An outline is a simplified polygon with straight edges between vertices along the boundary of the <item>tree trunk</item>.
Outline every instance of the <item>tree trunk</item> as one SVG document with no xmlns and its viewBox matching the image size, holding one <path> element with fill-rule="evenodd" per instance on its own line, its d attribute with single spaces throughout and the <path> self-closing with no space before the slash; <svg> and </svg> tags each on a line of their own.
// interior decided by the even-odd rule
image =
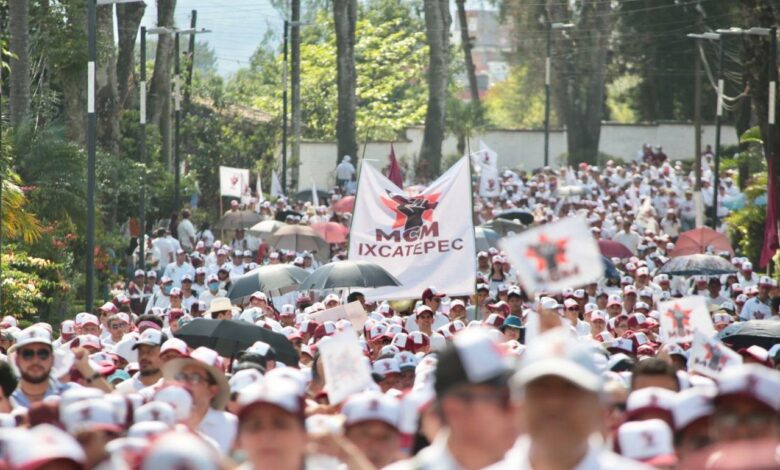
<svg viewBox="0 0 780 470">
<path fill-rule="evenodd" d="M 28 0 L 9 0 L 9 30 L 10 74 L 9 81 L 10 93 L 9 106 L 10 122 L 12 127 L 18 126 L 29 118 L 31 97 L 30 90 L 30 41 Z"/>
<path fill-rule="evenodd" d="M 356 138 L 356 73 L 354 52 L 355 46 L 355 34 L 357 11 L 357 0 L 334 0 L 333 5 L 337 50 L 337 77 L 338 99 L 338 113 L 336 126 L 337 150 L 336 165 L 344 155 L 350 155 L 357 164 L 358 145 Z"/>
<path fill-rule="evenodd" d="M 471 102 L 479 121 L 481 117 L 481 107 L 478 84 L 476 74 L 475 66 L 472 55 L 472 46 L 470 37 L 468 31 L 467 19 L 465 7 L 465 0 L 456 0 L 461 37 L 461 42 L 464 55 L 464 61 L 469 84 Z"/>
<path fill-rule="evenodd" d="M 298 169 L 300 162 L 301 120 L 302 120 L 300 98 L 300 79 L 301 71 L 300 60 L 301 56 L 300 49 L 301 42 L 300 27 L 301 0 L 291 0 L 291 27 L 290 31 L 291 81 L 290 97 L 291 111 L 291 126 L 292 138 L 291 153 L 289 162 L 290 174 L 290 179 L 286 180 L 286 174 L 282 181 L 288 181 L 287 187 L 283 188 L 285 192 L 292 188 L 298 188 Z"/>
<path fill-rule="evenodd" d="M 135 46 L 139 28 L 145 9 L 145 3 L 129 3 L 125 4 L 117 4 L 117 19 L 118 47 L 116 69 L 118 98 L 120 112 L 128 107 L 128 98 L 136 80 L 133 80 L 134 70 Z"/>
<path fill-rule="evenodd" d="M 150 85 L 149 96 L 149 121 L 159 126 L 161 137 L 161 159 L 171 169 L 172 162 L 171 155 L 171 68 L 173 61 L 174 46 L 173 35 L 169 34 L 158 35 L 158 41 L 155 59 L 154 69 Z M 173 28 L 173 22 L 176 0 L 157 0 L 157 9 L 158 15 L 157 26 L 162 27 Z"/>
<path fill-rule="evenodd" d="M 449 74 L 448 63 L 449 31 L 451 20 L 447 0 L 424 0 L 424 10 L 426 26 L 426 37 L 429 48 L 429 63 L 427 76 L 428 82 L 428 96 L 424 132 L 419 159 L 424 162 L 425 176 L 432 179 L 438 176 L 440 172 L 442 153 L 442 145 L 445 135 L 445 126 L 447 87 Z"/>
<path fill-rule="evenodd" d="M 97 43 L 100 44 L 98 58 L 96 65 L 96 110 L 98 117 L 97 139 L 100 146 L 103 150 L 115 155 L 119 153 L 119 137 L 120 133 L 116 67 L 116 57 L 113 42 L 113 9 L 111 4 L 97 7 Z"/>
<path fill-rule="evenodd" d="M 564 51 L 564 56 L 554 62 L 558 73 L 554 74 L 553 87 L 557 100 L 557 105 L 566 127 L 567 136 L 568 164 L 575 165 L 582 163 L 597 164 L 601 123 L 604 116 L 605 74 L 607 62 L 608 42 L 611 26 L 610 3 L 597 0 L 588 0 L 583 2 L 579 12 L 579 20 L 570 32 L 568 39 L 557 36 L 555 41 L 561 44 L 555 50 Z M 553 16 L 562 18 L 567 16 Z"/>
<path fill-rule="evenodd" d="M 736 110 L 734 120 L 735 128 L 738 140 L 751 126 L 751 119 L 752 115 L 751 111 L 752 105 L 749 95 L 741 99 L 736 105 Z M 738 165 L 739 172 L 738 179 L 738 185 L 741 190 L 745 189 L 750 174 L 749 161 L 747 158 L 738 158 Z M 750 144 L 746 143 L 739 143 L 738 150 L 741 156 L 747 151 Z M 747 75 L 743 72 L 742 89 L 747 85 L 748 79 Z"/>
</svg>

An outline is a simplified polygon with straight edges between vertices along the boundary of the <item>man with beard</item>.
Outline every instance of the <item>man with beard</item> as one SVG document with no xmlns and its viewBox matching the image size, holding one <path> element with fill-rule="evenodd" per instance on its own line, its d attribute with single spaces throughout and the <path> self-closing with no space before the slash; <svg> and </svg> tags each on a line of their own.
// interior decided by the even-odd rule
<svg viewBox="0 0 780 470">
<path fill-rule="evenodd" d="M 133 349 L 137 349 L 138 353 L 138 358 L 139 372 L 129 379 L 122 382 L 116 387 L 116 391 L 122 394 L 129 394 L 137 392 L 144 388 L 154 385 L 162 378 L 161 368 L 162 362 L 160 358 L 160 347 L 164 340 L 164 336 L 160 330 L 153 328 L 148 328 L 142 332 Z"/>
<path fill-rule="evenodd" d="M 50 376 L 54 363 L 51 335 L 48 331 L 40 327 L 33 326 L 26 329 L 20 333 L 16 343 L 9 351 L 15 355 L 14 361 L 21 375 L 16 389 L 11 395 L 11 400 L 14 406 L 28 408 L 33 404 L 41 401 L 50 396 L 59 396 L 72 385 L 58 382 L 55 377 Z M 86 351 L 77 348 L 74 352 L 76 359 L 74 365 L 85 380 L 88 385 L 107 391 L 111 390 L 110 386 L 102 377 L 99 372 L 93 371 L 88 362 Z"/>
</svg>

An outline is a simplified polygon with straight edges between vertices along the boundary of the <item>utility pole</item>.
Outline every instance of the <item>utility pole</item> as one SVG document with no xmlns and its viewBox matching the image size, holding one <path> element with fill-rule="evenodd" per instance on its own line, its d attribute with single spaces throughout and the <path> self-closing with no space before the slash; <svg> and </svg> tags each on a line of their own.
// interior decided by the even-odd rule
<svg viewBox="0 0 780 470">
<path fill-rule="evenodd" d="M 189 36 L 189 41 L 188 52 L 189 62 L 187 65 L 186 85 L 184 89 L 183 106 L 185 113 L 189 113 L 191 104 L 191 89 L 194 67 L 195 39 L 196 39 L 194 34 Z M 191 13 L 190 29 L 195 31 L 197 22 L 197 10 L 193 9 Z"/>
<path fill-rule="evenodd" d="M 283 84 L 282 101 L 283 101 L 282 132 L 282 187 L 286 192 L 287 184 L 287 154 L 288 132 L 288 72 L 289 68 L 288 61 L 288 47 L 290 28 L 289 20 L 284 19 L 283 48 L 282 80 Z"/>
<path fill-rule="evenodd" d="M 96 127 L 97 117 L 95 107 L 96 32 L 97 22 L 96 16 L 97 0 L 87 0 L 88 67 L 87 114 L 87 181 L 86 204 L 87 216 L 86 239 L 86 273 L 85 288 L 86 292 L 85 311 L 91 312 L 94 305 L 94 290 L 95 222 L 96 136 Z"/>
<path fill-rule="evenodd" d="M 139 156 L 142 168 L 140 199 L 140 226 L 139 249 L 139 259 L 140 269 L 145 270 L 145 257 L 146 215 L 145 211 L 146 193 L 146 102 L 147 98 L 146 77 L 146 37 L 147 31 L 145 26 L 141 26 L 140 51 L 140 73 L 139 88 L 140 92 L 139 96 L 140 106 L 139 119 L 140 127 L 139 150 Z"/>
<path fill-rule="evenodd" d="M 300 29 L 301 25 L 300 18 L 301 3 L 300 0 L 291 0 L 291 58 L 292 62 L 291 69 L 291 102 L 292 124 L 293 141 L 292 142 L 292 165 L 291 184 L 296 185 L 298 178 L 298 167 L 300 163 L 301 116 L 300 97 L 300 44 L 301 40 L 300 35 Z M 289 191 L 285 185 L 284 191 Z"/>
<path fill-rule="evenodd" d="M 480 100 L 478 84 L 476 76 L 475 67 L 472 55 L 472 44 L 471 39 L 468 33 L 467 18 L 465 7 L 465 0 L 456 0 L 459 26 L 460 26 L 462 48 L 464 53 L 464 57 L 467 75 L 469 83 L 471 102 L 481 120 Z"/>
<path fill-rule="evenodd" d="M 174 111 L 175 115 L 174 128 L 174 183 L 173 210 L 178 213 L 180 209 L 180 175 L 181 171 L 180 166 L 180 136 L 181 114 L 181 81 L 180 58 L 180 33 L 177 31 L 174 36 L 175 61 L 174 82 Z"/>
<path fill-rule="evenodd" d="M 769 34 L 770 44 L 770 56 L 768 62 L 768 80 L 769 84 L 768 97 L 768 113 L 766 147 L 766 157 L 768 161 L 772 159 L 775 166 L 775 181 L 770 181 L 769 184 L 773 184 L 776 189 L 780 187 L 778 171 L 780 165 L 775 154 L 775 125 L 777 78 L 777 27 L 772 27 Z M 780 204 L 775 204 L 776 216 L 778 224 L 780 223 Z M 780 233 L 780 225 L 778 227 L 778 233 Z M 767 266 L 771 266 L 770 262 Z"/>
<path fill-rule="evenodd" d="M 694 160 L 695 182 L 695 191 L 698 192 L 701 190 L 701 157 L 702 153 L 701 148 L 701 62 L 701 52 L 700 45 L 697 40 L 695 52 L 694 89 L 694 110 L 695 140 L 694 144 L 695 150 Z"/>
<path fill-rule="evenodd" d="M 720 152 L 721 130 L 723 107 L 724 83 L 723 63 L 724 55 L 724 49 L 723 36 L 721 34 L 718 41 L 719 48 L 718 54 L 718 68 L 716 122 L 715 151 L 713 193 L 713 199 L 712 203 L 713 211 L 712 229 L 717 230 L 718 222 L 718 202 L 720 178 L 719 174 L 720 164 Z"/>
</svg>

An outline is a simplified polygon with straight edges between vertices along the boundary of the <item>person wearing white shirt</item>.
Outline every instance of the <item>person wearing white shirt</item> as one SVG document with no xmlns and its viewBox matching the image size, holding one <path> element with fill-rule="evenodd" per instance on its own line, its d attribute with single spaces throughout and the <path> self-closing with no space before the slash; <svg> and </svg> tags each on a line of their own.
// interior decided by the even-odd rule
<svg viewBox="0 0 780 470">
<path fill-rule="evenodd" d="M 230 388 L 223 371 L 216 366 L 222 363 L 217 352 L 205 347 L 200 347 L 191 352 L 190 357 L 173 359 L 167 362 L 162 368 L 163 376 L 166 380 L 173 380 L 184 383 L 191 392 L 193 400 L 193 405 L 187 425 L 217 442 L 222 453 L 227 455 L 233 446 L 238 430 L 238 421 L 235 415 L 223 411 L 230 399 Z"/>
<path fill-rule="evenodd" d="M 161 274 L 163 269 L 170 263 L 174 261 L 174 255 L 175 251 L 173 246 L 168 241 L 165 236 L 165 229 L 158 229 L 157 236 L 152 242 L 153 246 L 159 254 L 159 264 L 157 268 Z"/>
<path fill-rule="evenodd" d="M 614 236 L 613 240 L 618 242 L 622 244 L 628 248 L 632 253 L 636 253 L 640 239 L 640 236 L 634 231 L 632 229 L 630 220 L 625 220 L 623 223 L 623 229 Z"/>
<path fill-rule="evenodd" d="M 215 274 L 210 274 L 207 279 L 207 289 L 200 294 L 198 300 L 205 303 L 206 305 L 210 305 L 212 299 L 219 297 L 226 297 L 226 291 L 220 288 L 220 282 L 218 276 Z"/>
<path fill-rule="evenodd" d="M 197 242 L 195 229 L 190 219 L 191 214 L 189 210 L 186 209 L 182 211 L 182 219 L 177 226 L 178 238 L 182 247 L 185 251 L 190 252 L 194 249 L 195 243 Z"/>
<path fill-rule="evenodd" d="M 181 249 L 176 252 L 176 260 L 166 266 L 163 276 L 169 277 L 173 282 L 174 287 L 180 287 L 182 279 L 185 275 L 189 275 L 191 280 L 194 277 L 195 271 L 192 265 L 187 260 L 187 254 Z"/>
<path fill-rule="evenodd" d="M 769 319 L 772 315 L 771 304 L 771 300 L 769 296 L 769 291 L 772 286 L 772 281 L 766 277 L 762 277 L 758 283 L 758 295 L 747 300 L 740 311 L 740 319 L 744 321 L 759 319 Z"/>
<path fill-rule="evenodd" d="M 355 168 L 351 162 L 351 158 L 349 155 L 345 155 L 343 158 L 341 163 L 337 166 L 336 171 L 336 177 L 338 186 L 344 189 L 352 179 L 356 172 Z"/>
<path fill-rule="evenodd" d="M 229 277 L 231 281 L 232 281 L 245 274 L 245 266 L 243 262 L 243 251 L 236 250 L 233 254 L 232 261 L 229 265 Z"/>
</svg>

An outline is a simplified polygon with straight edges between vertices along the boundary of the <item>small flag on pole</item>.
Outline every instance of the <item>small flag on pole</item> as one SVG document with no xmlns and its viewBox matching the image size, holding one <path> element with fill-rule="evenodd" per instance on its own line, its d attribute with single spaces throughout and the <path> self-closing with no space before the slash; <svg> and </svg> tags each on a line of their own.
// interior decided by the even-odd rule
<svg viewBox="0 0 780 470">
<path fill-rule="evenodd" d="M 390 161 L 390 167 L 388 171 L 387 178 L 395 184 L 398 188 L 403 188 L 403 176 L 395 155 L 393 144 L 391 142 L 391 148 L 389 157 Z"/>
<path fill-rule="evenodd" d="M 284 191 L 279 179 L 277 172 L 273 170 L 272 174 L 272 178 L 271 195 L 275 197 L 284 197 Z"/>
</svg>

